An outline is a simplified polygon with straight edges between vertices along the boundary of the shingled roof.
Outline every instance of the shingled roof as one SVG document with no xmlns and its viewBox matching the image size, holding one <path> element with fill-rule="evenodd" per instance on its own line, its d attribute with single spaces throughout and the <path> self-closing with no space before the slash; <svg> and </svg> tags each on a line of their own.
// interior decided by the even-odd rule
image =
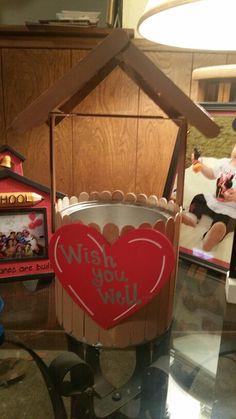
<svg viewBox="0 0 236 419">
<path fill-rule="evenodd" d="M 171 81 L 130 39 L 126 31 L 122 29 L 114 29 L 108 36 L 85 57 L 73 67 L 51 87 L 50 87 L 16 117 L 11 125 L 10 129 L 18 133 L 22 133 L 39 125 L 47 121 L 49 113 L 57 109 L 64 113 L 70 113 L 115 67 L 120 66 L 125 73 L 172 119 L 177 121 L 178 118 L 185 118 L 188 123 L 195 127 L 203 134 L 207 137 L 213 138 L 218 135 L 220 129 L 203 109 L 196 104 Z"/>
</svg>

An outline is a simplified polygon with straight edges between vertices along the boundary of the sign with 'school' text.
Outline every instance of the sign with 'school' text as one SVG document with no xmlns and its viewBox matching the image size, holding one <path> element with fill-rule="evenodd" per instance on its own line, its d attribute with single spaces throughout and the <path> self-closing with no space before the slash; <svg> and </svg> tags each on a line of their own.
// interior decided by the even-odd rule
<svg viewBox="0 0 236 419">
<path fill-rule="evenodd" d="M 157 294 L 169 279 L 175 262 L 173 246 L 166 236 L 153 229 L 135 229 L 128 232 L 111 245 L 105 239 L 99 232 L 92 228 L 78 223 L 65 225 L 58 229 L 50 241 L 49 252 L 50 261 L 59 280 L 64 288 L 76 303 L 96 322 L 105 329 L 112 327 L 142 308 Z"/>
</svg>

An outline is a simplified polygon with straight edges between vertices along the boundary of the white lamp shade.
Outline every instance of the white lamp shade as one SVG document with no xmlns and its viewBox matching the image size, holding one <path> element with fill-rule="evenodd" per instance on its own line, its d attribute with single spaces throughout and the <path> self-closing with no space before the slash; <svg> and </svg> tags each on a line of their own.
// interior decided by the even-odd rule
<svg viewBox="0 0 236 419">
<path fill-rule="evenodd" d="M 151 41 L 170 46 L 190 49 L 224 51 L 236 51 L 236 37 L 235 33 L 236 29 L 236 0 L 148 0 L 143 16 L 139 19 L 138 26 L 138 30 L 141 36 Z"/>
</svg>

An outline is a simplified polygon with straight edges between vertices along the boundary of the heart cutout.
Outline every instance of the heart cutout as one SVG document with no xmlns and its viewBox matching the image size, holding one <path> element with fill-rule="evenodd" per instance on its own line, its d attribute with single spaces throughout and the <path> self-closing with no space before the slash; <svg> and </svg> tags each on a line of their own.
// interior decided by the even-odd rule
<svg viewBox="0 0 236 419">
<path fill-rule="evenodd" d="M 38 218 L 34 221 L 32 221 L 32 222 L 28 224 L 28 228 L 32 230 L 33 230 L 38 227 L 42 225 L 43 224 L 43 220 L 39 218 Z"/>
<path fill-rule="evenodd" d="M 34 213 L 30 213 L 29 216 L 30 220 L 33 221 L 35 220 L 36 216 L 36 214 Z"/>
<path fill-rule="evenodd" d="M 154 229 L 135 229 L 128 232 L 111 245 L 105 239 L 99 232 L 92 228 L 78 223 L 65 225 L 58 229 L 51 239 L 49 249 L 49 255 L 52 266 L 63 287 L 77 304 L 101 326 L 106 329 L 114 326 L 140 309 L 150 301 L 161 289 L 170 278 L 170 274 L 174 266 L 175 260 L 173 246 L 166 236 Z"/>
</svg>

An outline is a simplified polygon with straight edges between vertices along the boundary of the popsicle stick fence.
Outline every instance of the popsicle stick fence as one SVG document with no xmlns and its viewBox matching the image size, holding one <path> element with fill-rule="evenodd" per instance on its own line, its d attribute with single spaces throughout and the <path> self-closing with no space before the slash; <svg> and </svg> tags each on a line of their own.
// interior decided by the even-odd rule
<svg viewBox="0 0 236 419">
<path fill-rule="evenodd" d="M 139 311 L 126 320 L 111 329 L 105 330 L 98 326 L 71 298 L 63 288 L 59 281 L 56 278 L 56 313 L 58 321 L 67 333 L 77 339 L 91 345 L 96 345 L 104 347 L 111 347 L 122 348 L 135 345 L 149 341 L 161 335 L 169 328 L 172 318 L 172 311 L 174 294 L 176 266 L 168 282 L 156 297 Z M 97 203 L 101 202 L 122 203 L 125 205 L 135 205 L 143 207 L 151 208 L 166 214 L 166 220 L 161 219 L 152 224 L 144 219 L 137 227 L 129 224 L 120 227 L 114 223 L 107 222 L 102 226 L 95 222 L 88 223 L 87 225 L 94 228 L 100 232 L 110 244 L 111 244 L 128 231 L 135 228 L 148 228 L 156 230 L 165 235 L 171 242 L 174 248 L 176 259 L 178 256 L 178 246 L 179 226 L 181 215 L 181 208 L 174 201 L 168 201 L 164 198 L 158 199 L 155 195 L 147 196 L 143 194 L 136 195 L 132 193 L 125 194 L 121 191 L 102 191 L 101 193 L 97 192 L 82 192 L 78 197 L 64 198 L 57 201 L 56 208 L 56 229 L 66 224 L 75 223 L 84 223 L 79 218 L 79 210 L 77 219 L 72 218 L 69 212 L 75 213 L 79 208 L 81 203 L 92 202 Z"/>
</svg>

